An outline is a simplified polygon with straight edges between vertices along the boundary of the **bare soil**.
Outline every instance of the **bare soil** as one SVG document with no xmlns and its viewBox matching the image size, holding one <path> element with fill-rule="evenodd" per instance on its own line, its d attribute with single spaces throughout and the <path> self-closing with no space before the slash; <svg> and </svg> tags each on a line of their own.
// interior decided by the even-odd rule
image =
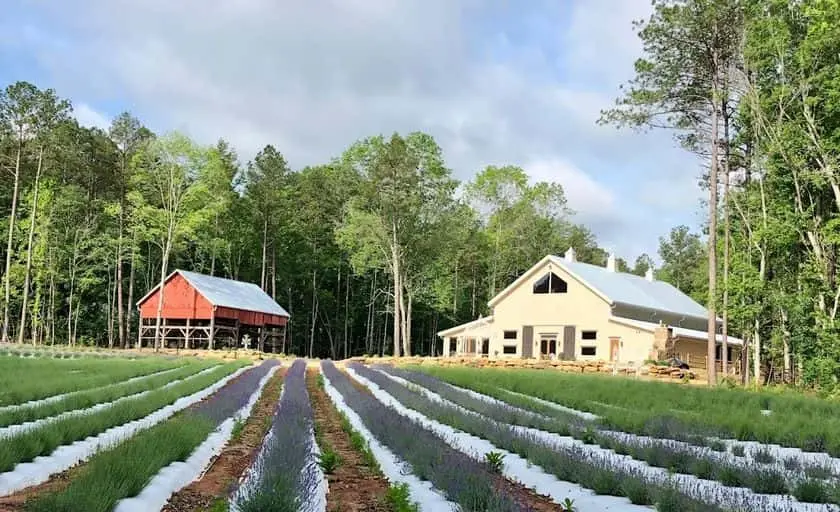
<svg viewBox="0 0 840 512">
<path fill-rule="evenodd" d="M 332 474 L 327 475 L 329 490 L 327 497 L 327 512 L 384 512 L 392 509 L 384 501 L 384 497 L 389 487 L 389 481 L 377 470 L 366 465 L 363 456 L 352 446 L 349 434 L 342 429 L 341 417 L 326 393 L 317 383 L 318 370 L 308 368 L 306 382 L 313 409 L 314 419 L 320 438 L 340 456 L 341 462 Z"/>
<path fill-rule="evenodd" d="M 218 499 L 226 499 L 244 472 L 253 462 L 268 430 L 279 398 L 286 367 L 281 367 L 268 382 L 245 424 L 239 437 L 229 442 L 200 479 L 193 482 L 173 495 L 162 510 L 168 512 L 207 511 Z"/>
</svg>

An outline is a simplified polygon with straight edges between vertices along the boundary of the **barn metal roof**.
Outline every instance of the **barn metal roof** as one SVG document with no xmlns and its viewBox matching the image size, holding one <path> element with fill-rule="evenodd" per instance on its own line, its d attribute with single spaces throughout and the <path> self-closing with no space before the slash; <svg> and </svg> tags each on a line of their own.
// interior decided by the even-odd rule
<svg viewBox="0 0 840 512">
<path fill-rule="evenodd" d="M 633 274 L 611 271 L 603 267 L 575 261 L 569 261 L 552 255 L 552 262 L 566 269 L 613 302 L 631 306 L 660 311 L 698 318 L 708 318 L 708 313 L 707 309 L 669 283 L 657 280 L 649 281 L 645 278 Z"/>
<path fill-rule="evenodd" d="M 254 284 L 177 269 L 167 277 L 167 281 L 176 274 L 180 274 L 203 296 L 213 305 L 217 306 L 268 314 L 289 317 L 289 313 L 278 304 L 258 286 Z M 144 297 L 138 301 L 138 305 L 146 300 L 159 287 L 155 287 Z"/>
</svg>

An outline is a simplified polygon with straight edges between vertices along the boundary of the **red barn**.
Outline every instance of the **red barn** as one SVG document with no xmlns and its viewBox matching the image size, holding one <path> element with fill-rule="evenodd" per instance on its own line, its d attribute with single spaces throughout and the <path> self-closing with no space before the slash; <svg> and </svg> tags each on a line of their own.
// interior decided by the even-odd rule
<svg viewBox="0 0 840 512">
<path fill-rule="evenodd" d="M 160 325 L 156 325 L 160 296 L 160 286 L 156 286 L 137 302 L 139 321 L 138 348 L 146 342 L 153 347 L 156 339 L 162 338 L 164 346 L 174 345 L 185 348 L 216 348 L 222 341 L 229 347 L 242 346 L 245 339 L 255 340 L 248 345 L 264 351 L 266 342 L 270 340 L 272 351 L 276 351 L 278 341 L 285 342 L 285 328 L 290 315 L 259 287 L 253 284 L 181 270 L 176 270 L 165 279 Z"/>
</svg>

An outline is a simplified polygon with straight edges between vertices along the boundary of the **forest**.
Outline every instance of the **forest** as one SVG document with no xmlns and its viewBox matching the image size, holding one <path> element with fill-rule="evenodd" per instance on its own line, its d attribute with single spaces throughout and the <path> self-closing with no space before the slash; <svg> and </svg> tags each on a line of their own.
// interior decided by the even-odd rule
<svg viewBox="0 0 840 512">
<path fill-rule="evenodd" d="M 608 255 L 567 206 L 562 183 L 534 182 L 516 165 L 478 168 L 470 181 L 458 182 L 433 137 L 424 133 L 375 135 L 348 144 L 347 150 L 325 163 L 292 170 L 280 148 L 268 145 L 244 163 L 224 139 L 207 146 L 179 133 L 154 133 L 130 112 L 116 116 L 107 131 L 78 125 L 70 102 L 56 91 L 20 81 L 0 91 L 0 198 L 6 238 L 2 247 L 2 340 L 41 344 L 128 346 L 136 337 L 135 301 L 178 267 L 257 283 L 290 312 L 289 353 L 337 358 L 363 354 L 436 354 L 436 331 L 487 313 L 486 301 L 543 256 L 575 247 L 579 260 L 603 265 Z M 660 239 L 657 278 L 672 283 L 724 318 L 725 332 L 744 339 L 750 350 L 741 364 L 757 383 L 775 376 L 824 388 L 836 387 L 840 375 L 838 247 L 840 240 L 840 3 L 836 0 L 812 0 L 790 3 L 785 0 L 655 0 L 651 17 L 635 24 L 645 53 L 635 64 L 635 76 L 597 122 L 622 129 L 669 129 L 683 146 L 707 164 L 700 184 L 708 191 L 708 220 L 701 234 L 679 225 Z M 619 259 L 620 269 L 642 275 L 654 260 L 644 253 Z"/>
</svg>

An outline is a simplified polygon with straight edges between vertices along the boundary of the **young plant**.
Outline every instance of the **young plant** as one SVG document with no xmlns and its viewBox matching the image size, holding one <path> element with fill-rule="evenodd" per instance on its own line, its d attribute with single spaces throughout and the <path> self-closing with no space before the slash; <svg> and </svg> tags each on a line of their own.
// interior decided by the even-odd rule
<svg viewBox="0 0 840 512">
<path fill-rule="evenodd" d="M 322 470 L 326 474 L 332 474 L 341 463 L 342 460 L 339 454 L 330 447 L 326 446 L 318 458 L 318 463 Z"/>
<path fill-rule="evenodd" d="M 419 512 L 420 510 L 418 504 L 411 501 L 409 489 L 407 484 L 403 483 L 404 484 L 391 484 L 386 493 L 384 498 L 386 503 L 390 506 L 393 512 Z"/>
<path fill-rule="evenodd" d="M 560 504 L 560 508 L 561 512 L 577 512 L 577 509 L 574 504 L 574 500 L 569 498 L 565 498 L 565 500 Z"/>
<path fill-rule="evenodd" d="M 241 438 L 246 422 L 244 418 L 237 418 L 234 422 L 231 433 L 231 442 L 238 442 Z"/>
<path fill-rule="evenodd" d="M 495 473 L 501 474 L 504 468 L 504 464 L 503 460 L 505 457 L 505 455 L 499 452 L 491 451 L 484 454 L 485 461 Z"/>
</svg>

